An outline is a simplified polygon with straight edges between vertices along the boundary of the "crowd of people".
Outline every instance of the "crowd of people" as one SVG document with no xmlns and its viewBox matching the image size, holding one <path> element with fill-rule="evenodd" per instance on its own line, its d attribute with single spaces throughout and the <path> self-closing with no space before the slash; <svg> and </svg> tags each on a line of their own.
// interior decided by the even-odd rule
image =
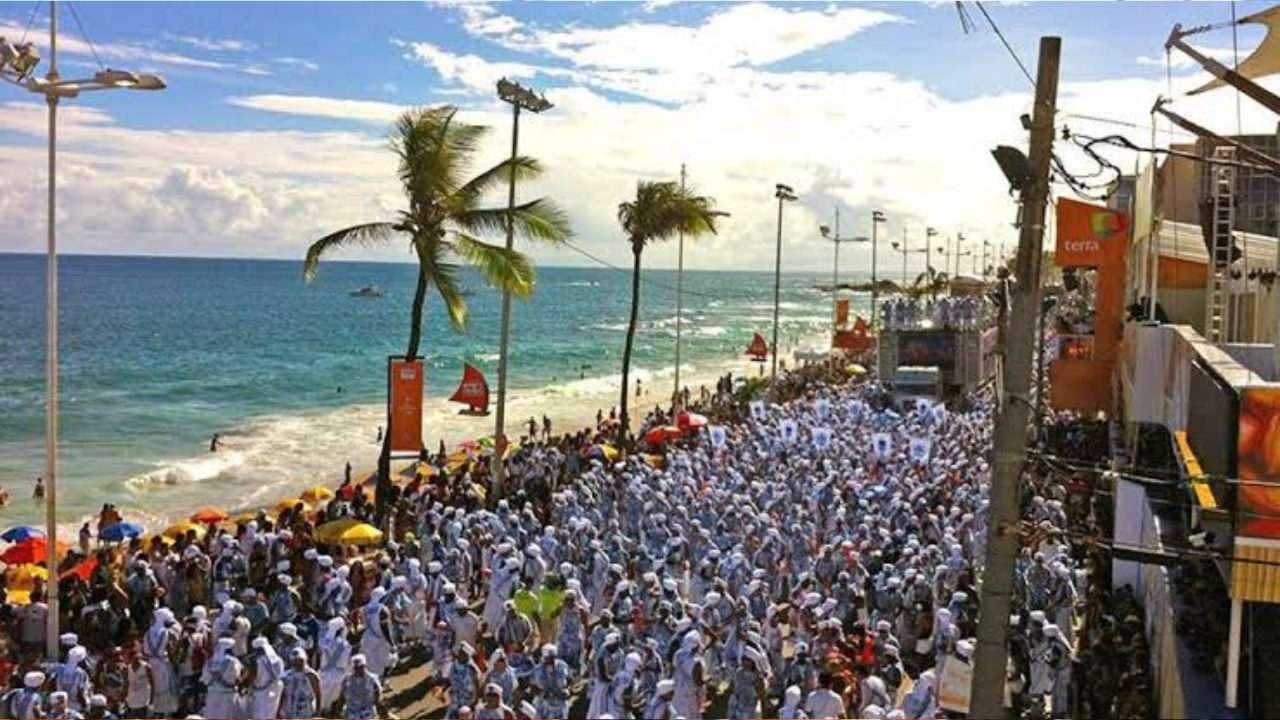
<svg viewBox="0 0 1280 720">
<path fill-rule="evenodd" d="M 997 318 L 996 306 L 988 299 L 976 297 L 948 297 L 927 301 L 898 297 L 883 302 L 879 310 L 882 327 L 893 330 L 944 329 L 979 329 L 988 327 L 995 323 Z"/>
<path fill-rule="evenodd" d="M 509 463 L 520 488 L 490 509 L 469 488 L 483 468 L 465 465 L 450 475 L 405 481 L 388 497 L 387 540 L 376 548 L 327 547 L 314 536 L 318 523 L 347 516 L 375 519 L 374 503 L 357 483 L 346 484 L 326 506 L 289 508 L 278 516 L 189 532 L 170 544 L 159 538 L 97 549 L 93 572 L 60 582 L 63 629 L 57 663 L 42 662 L 44 602 L 38 585 L 25 606 L 3 605 L 10 686 L 0 705 L 4 717 L 199 717 L 216 718 L 387 717 L 387 679 L 409 668 L 430 667 L 429 691 L 449 717 L 526 718 L 934 718 L 962 711 L 979 607 L 978 583 L 984 551 L 993 401 L 983 393 L 952 406 L 922 402 L 901 406 L 875 383 L 850 384 L 828 368 L 813 366 L 782 377 L 768 401 L 730 404 L 731 378 L 708 403 L 714 426 L 665 445 L 611 455 L 595 452 L 611 425 L 529 444 Z M 1087 587 L 1089 559 L 1069 546 L 1068 490 L 1046 478 L 1026 492 L 1029 531 L 1021 559 L 1007 699 L 1018 711 L 1036 706 L 1060 718 L 1070 709 L 1077 605 Z M 657 410 L 647 423 L 671 421 Z"/>
</svg>

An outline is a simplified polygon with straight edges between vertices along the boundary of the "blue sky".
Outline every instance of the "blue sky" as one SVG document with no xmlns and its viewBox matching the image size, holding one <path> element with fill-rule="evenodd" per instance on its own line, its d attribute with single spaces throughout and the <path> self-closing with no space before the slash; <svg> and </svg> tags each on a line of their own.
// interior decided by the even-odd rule
<svg viewBox="0 0 1280 720">
<path fill-rule="evenodd" d="M 171 87 L 161 94 L 107 93 L 76 99 L 62 112 L 62 245 L 71 251 L 297 258 L 316 234 L 391 211 L 399 202 L 384 144 L 387 124 L 403 106 L 455 103 L 473 120 L 495 127 L 480 164 L 497 162 L 509 141 L 508 116 L 491 96 L 493 81 L 506 73 L 547 92 L 557 108 L 522 125 L 522 150 L 546 160 L 549 176 L 521 193 L 550 194 L 568 209 L 582 246 L 617 260 L 626 253 L 611 217 L 638 178 L 674 177 L 685 161 L 695 182 L 734 214 L 723 235 L 692 254 L 698 266 L 748 269 L 768 261 L 772 244 L 772 184 L 787 181 L 803 195 L 788 225 L 788 266 L 825 269 L 830 252 L 813 230 L 840 206 L 847 230 L 860 234 L 873 207 L 889 214 L 889 235 L 920 235 L 926 225 L 1012 244 L 1012 207 L 987 152 L 997 142 L 1024 142 L 1016 118 L 1030 103 L 1028 84 L 972 3 L 966 3 L 977 29 L 963 33 L 954 3 L 730 3 L 662 2 L 364 3 L 85 2 L 74 5 L 88 37 L 107 66 L 163 73 Z M 1062 103 L 1070 112 L 1117 117 L 1143 126 L 1155 95 L 1166 91 L 1163 43 L 1175 21 L 1189 26 L 1229 19 L 1228 3 L 990 3 L 985 4 L 1034 74 L 1037 37 L 1054 33 L 1064 38 Z M 44 109 L 18 88 L 0 86 L 0 166 L 23 180 L 0 189 L 0 215 L 18 220 L 0 227 L 0 250 L 37 250 L 42 243 Z M 98 64 L 68 6 L 62 2 L 60 63 L 64 76 L 92 72 Z M 37 8 L 30 34 L 47 58 L 47 5 L 12 2 L 0 5 L 0 35 L 16 42 Z M 1234 95 L 1221 91 L 1178 103 L 1187 113 L 1224 131 L 1236 126 Z M 1229 59 L 1231 33 L 1219 32 L 1195 38 L 1207 50 Z M 540 261 L 576 265 L 582 258 L 565 251 L 536 251 Z M 1174 66 L 1178 90 L 1203 78 L 1181 61 Z M 1272 129 L 1275 119 L 1249 108 L 1242 123 Z M 397 258 L 398 247 L 352 254 L 351 258 Z M 1257 44 L 1262 32 L 1248 27 L 1239 38 L 1245 51 Z M 1264 3 L 1237 3 L 1241 16 L 1264 8 Z M 1116 128 L 1077 124 L 1076 130 L 1100 133 Z M 664 249 L 653 256 L 655 266 L 674 260 Z M 849 264 L 866 263 L 866 251 L 857 247 Z M 1128 169 L 1132 155 L 1115 158 Z"/>
</svg>

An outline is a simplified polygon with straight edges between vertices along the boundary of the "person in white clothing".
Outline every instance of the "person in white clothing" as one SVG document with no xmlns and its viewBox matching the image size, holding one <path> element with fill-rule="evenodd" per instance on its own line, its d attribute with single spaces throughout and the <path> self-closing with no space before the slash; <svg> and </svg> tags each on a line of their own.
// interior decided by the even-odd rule
<svg viewBox="0 0 1280 720">
<path fill-rule="evenodd" d="M 249 668 L 250 674 L 249 682 L 250 692 L 247 700 L 248 720 L 275 720 L 278 713 L 285 669 L 283 661 L 265 637 L 258 637 L 253 642 Z"/>
</svg>

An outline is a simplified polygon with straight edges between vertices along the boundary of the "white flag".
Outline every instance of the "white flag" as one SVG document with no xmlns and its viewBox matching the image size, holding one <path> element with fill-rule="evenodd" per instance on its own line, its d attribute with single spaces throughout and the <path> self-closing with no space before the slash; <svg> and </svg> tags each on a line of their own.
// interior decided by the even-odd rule
<svg viewBox="0 0 1280 720">
<path fill-rule="evenodd" d="M 926 438 L 914 438 L 910 441 L 909 448 L 909 455 L 917 464 L 923 464 L 927 462 L 931 453 L 931 441 Z"/>
<path fill-rule="evenodd" d="M 798 429 L 796 423 L 792 420 L 784 420 L 781 425 L 781 436 L 784 442 L 789 444 L 796 441 L 798 434 Z"/>
<path fill-rule="evenodd" d="M 830 409 L 830 402 L 824 398 L 820 398 L 814 402 L 814 408 L 817 418 L 824 419 L 828 416 Z"/>
<path fill-rule="evenodd" d="M 717 447 L 722 447 L 726 445 L 727 441 L 727 429 L 723 426 L 711 425 L 708 430 L 712 444 Z"/>
<path fill-rule="evenodd" d="M 814 447 L 820 450 L 825 450 L 830 446 L 832 438 L 832 432 L 829 428 L 823 427 L 819 427 L 812 430 L 812 440 Z"/>
<path fill-rule="evenodd" d="M 876 433 L 872 438 L 873 449 L 877 457 L 883 460 L 887 460 L 892 452 L 892 442 L 890 436 L 885 433 Z"/>
<path fill-rule="evenodd" d="M 757 420 L 764 420 L 766 416 L 767 412 L 764 401 L 750 401 L 750 412 L 752 417 Z"/>
</svg>

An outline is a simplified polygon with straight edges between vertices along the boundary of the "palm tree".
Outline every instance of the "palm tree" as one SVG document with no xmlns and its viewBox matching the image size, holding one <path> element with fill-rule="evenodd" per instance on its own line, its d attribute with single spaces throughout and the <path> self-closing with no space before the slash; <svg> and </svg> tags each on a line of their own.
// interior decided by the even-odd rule
<svg viewBox="0 0 1280 720">
<path fill-rule="evenodd" d="M 939 291 L 946 292 L 950 281 L 947 273 L 938 271 L 932 267 L 928 267 L 925 272 L 919 274 L 912 285 L 906 289 L 907 295 L 915 300 L 927 295 L 936 298 Z"/>
<path fill-rule="evenodd" d="M 459 260 L 477 270 L 489 285 L 526 299 L 535 287 L 535 269 L 527 256 L 503 246 L 483 242 L 474 235 L 504 232 L 511 223 L 515 234 L 525 239 L 553 243 L 563 242 L 571 235 L 564 213 L 551 201 L 541 198 L 517 205 L 513 209 L 481 207 L 483 196 L 501 188 L 514 176 L 518 180 L 537 178 L 543 167 L 532 157 L 514 156 L 468 179 L 471 159 L 489 128 L 456 120 L 456 107 L 446 106 L 406 111 L 395 123 L 390 143 L 399 160 L 398 173 L 408 205 L 390 220 L 360 224 L 337 231 L 311 243 L 303 265 L 304 281 L 314 281 L 322 258 L 337 250 L 389 240 L 398 235 L 406 235 L 419 266 L 412 305 L 406 358 L 411 361 L 418 358 L 427 290 L 434 288 L 445 306 L 452 328 L 459 333 L 467 326 L 468 310 L 460 285 Z M 380 518 L 390 484 L 390 432 L 386 432 L 379 460 L 377 502 Z"/>
<path fill-rule="evenodd" d="M 620 409 L 619 441 L 624 440 L 629 430 L 628 404 L 629 392 L 629 373 L 639 309 L 640 294 L 641 260 L 643 251 L 650 243 L 669 239 L 681 233 L 690 239 L 716 232 L 716 219 L 721 213 L 716 212 L 714 199 L 696 195 L 692 188 L 683 188 L 675 182 L 643 182 L 638 183 L 635 199 L 619 204 L 617 217 L 630 245 L 633 256 L 632 291 L 630 315 L 623 357 Z"/>
</svg>

